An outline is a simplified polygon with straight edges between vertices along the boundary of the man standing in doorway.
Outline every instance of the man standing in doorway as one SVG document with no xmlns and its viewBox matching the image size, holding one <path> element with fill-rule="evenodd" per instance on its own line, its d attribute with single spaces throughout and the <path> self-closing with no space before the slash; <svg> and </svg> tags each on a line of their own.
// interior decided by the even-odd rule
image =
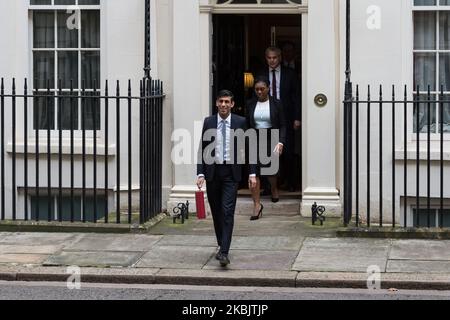
<svg viewBox="0 0 450 320">
<path fill-rule="evenodd" d="M 286 143 L 284 157 L 281 168 L 282 176 L 285 180 L 285 188 L 291 192 L 295 191 L 297 183 L 295 180 L 296 172 L 300 169 L 295 166 L 295 131 L 299 130 L 301 126 L 301 109 L 300 88 L 296 73 L 291 69 L 281 64 L 281 49 L 274 47 L 269 47 L 266 51 L 265 55 L 268 68 L 264 75 L 270 79 L 270 95 L 276 99 L 280 100 L 283 106 L 287 124 Z"/>
<path fill-rule="evenodd" d="M 299 85 L 301 89 L 301 60 L 297 52 L 294 42 L 290 41 L 285 41 L 281 47 L 282 51 L 282 64 L 286 67 L 294 70 L 296 74 L 299 81 Z M 302 169 L 302 135 L 301 130 L 296 130 L 294 133 L 294 148 L 295 168 L 297 169 L 295 172 L 295 179 L 296 183 L 301 185 L 302 175 L 301 171 Z"/>
<path fill-rule="evenodd" d="M 208 200 L 211 208 L 217 241 L 219 248 L 216 257 L 222 267 L 227 266 L 230 262 L 228 254 L 230 249 L 234 224 L 234 217 L 239 183 L 242 177 L 242 161 L 237 161 L 245 150 L 238 150 L 237 146 L 246 146 L 245 142 L 235 140 L 240 139 L 245 139 L 244 135 L 233 134 L 240 129 L 244 134 L 247 129 L 246 118 L 230 113 L 235 104 L 233 93 L 227 90 L 222 90 L 218 95 L 216 102 L 218 114 L 205 119 L 203 125 L 201 146 L 199 150 L 199 161 L 197 167 L 197 186 L 201 190 L 206 180 Z M 256 182 L 256 163 L 249 166 L 249 188 L 255 188 Z M 213 148 L 208 147 L 211 143 L 208 137 L 208 131 L 212 132 Z M 212 151 L 211 155 L 204 151 L 208 148 Z M 212 159 L 205 159 L 210 155 Z"/>
<path fill-rule="evenodd" d="M 291 69 L 295 71 L 297 75 L 297 79 L 301 78 L 300 77 L 301 68 L 301 62 L 297 55 L 296 50 L 295 44 L 291 41 L 287 41 L 283 43 L 282 48 L 282 64 L 286 67 Z"/>
</svg>

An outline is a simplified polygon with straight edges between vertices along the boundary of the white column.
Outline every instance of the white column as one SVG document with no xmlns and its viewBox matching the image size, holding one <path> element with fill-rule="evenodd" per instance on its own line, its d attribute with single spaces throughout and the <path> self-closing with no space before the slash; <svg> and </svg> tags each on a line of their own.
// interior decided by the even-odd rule
<svg viewBox="0 0 450 320">
<path fill-rule="evenodd" d="M 174 24 L 173 37 L 173 44 L 174 48 L 173 55 L 173 102 L 174 130 L 183 130 L 191 135 L 189 141 L 184 141 L 185 152 L 191 153 L 184 158 L 190 163 L 174 164 L 174 185 L 172 189 L 168 205 L 169 214 L 176 203 L 194 200 L 194 193 L 197 189 L 195 184 L 197 151 L 200 140 L 201 126 L 205 117 L 209 115 L 210 111 L 210 23 L 211 15 L 207 12 L 200 13 L 198 0 L 174 0 L 173 5 Z M 181 139 L 171 142 L 175 148 L 180 145 Z"/>
<path fill-rule="evenodd" d="M 156 77 L 164 82 L 165 98 L 163 110 L 163 161 L 162 176 L 163 208 L 167 210 L 167 205 L 173 185 L 173 168 L 171 164 L 171 152 L 172 146 L 171 139 L 171 135 L 173 131 L 173 80 L 173 31 L 173 25 L 172 4 L 172 0 L 153 0 L 152 5 L 152 20 L 155 24 L 155 28 L 152 27 L 152 50 L 156 50 L 155 56 L 152 54 L 152 77 Z"/>
<path fill-rule="evenodd" d="M 302 206 L 302 216 L 311 216 L 311 207 L 315 202 L 326 207 L 327 215 L 341 216 L 341 205 L 337 183 L 337 145 L 339 141 L 339 127 L 336 120 L 338 115 L 339 101 L 338 83 L 339 61 L 338 39 L 339 33 L 337 26 L 338 10 L 334 0 L 316 0 L 308 2 L 308 14 L 304 16 L 304 25 L 307 29 L 306 57 L 303 58 L 306 63 L 306 94 L 303 106 L 303 122 L 304 146 L 303 150 L 304 176 L 304 191 Z M 325 94 L 329 102 L 323 107 L 318 107 L 313 100 L 317 94 Z"/>
</svg>

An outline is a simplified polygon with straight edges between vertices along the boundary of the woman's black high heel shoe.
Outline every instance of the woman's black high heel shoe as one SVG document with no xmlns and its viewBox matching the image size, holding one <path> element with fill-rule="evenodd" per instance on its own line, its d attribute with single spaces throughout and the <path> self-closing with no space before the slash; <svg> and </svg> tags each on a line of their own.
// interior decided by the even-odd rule
<svg viewBox="0 0 450 320">
<path fill-rule="evenodd" d="M 279 196 L 277 197 L 272 196 L 272 197 L 271 200 L 273 203 L 278 203 L 280 199 L 279 200 Z M 272 195 L 274 194 L 278 194 L 278 192 L 272 192 Z"/>
<path fill-rule="evenodd" d="M 260 219 L 262 216 L 263 211 L 264 207 L 261 202 L 260 205 L 261 207 L 259 212 L 257 216 L 251 216 L 250 220 L 253 221 Z"/>
</svg>

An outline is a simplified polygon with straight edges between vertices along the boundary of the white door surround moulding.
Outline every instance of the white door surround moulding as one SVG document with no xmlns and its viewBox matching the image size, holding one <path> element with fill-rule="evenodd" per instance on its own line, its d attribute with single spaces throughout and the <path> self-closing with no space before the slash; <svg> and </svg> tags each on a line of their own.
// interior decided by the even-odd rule
<svg viewBox="0 0 450 320">
<path fill-rule="evenodd" d="M 187 198 L 190 199 L 194 199 L 195 197 L 195 192 L 198 191 L 198 187 L 194 185 L 177 185 L 179 186 L 175 186 L 171 189 L 171 193 L 170 198 L 173 199 L 183 199 Z"/>
<path fill-rule="evenodd" d="M 212 18 L 213 14 L 268 14 L 272 15 L 281 14 L 301 14 L 306 16 L 308 12 L 308 5 L 306 0 L 304 4 L 300 5 L 288 5 L 284 4 L 262 5 L 258 6 L 252 5 L 217 5 L 207 4 L 207 0 L 200 0 L 204 3 L 199 5 L 199 48 L 202 56 L 200 69 L 201 74 L 200 78 L 201 82 L 201 93 L 200 106 L 202 118 L 210 115 L 211 88 L 210 86 L 211 82 L 212 44 L 211 38 L 212 32 Z M 195 176 L 190 186 L 190 181 L 184 181 L 174 182 L 173 186 L 169 191 L 168 209 L 170 214 L 172 209 L 177 203 L 188 200 L 193 204 L 195 203 L 195 192 L 199 190 L 194 183 Z M 307 45 L 307 36 L 306 29 L 301 28 L 303 31 L 302 38 L 305 39 L 304 51 Z M 306 77 L 306 69 L 304 69 L 304 77 Z M 305 105 L 306 100 L 302 101 Z"/>
<path fill-rule="evenodd" d="M 334 188 L 305 188 L 303 196 L 303 200 L 313 200 L 317 199 L 326 200 L 340 200 L 339 192 L 340 191 Z"/>
<path fill-rule="evenodd" d="M 295 6 L 295 5 L 276 4 L 260 6 L 256 6 L 251 4 L 247 4 L 243 5 L 200 5 L 200 13 L 223 14 L 303 14 L 308 12 L 308 4 L 299 5 Z"/>
<path fill-rule="evenodd" d="M 311 208 L 315 203 L 320 206 L 324 206 L 326 210 L 326 217 L 342 217 L 342 205 L 339 194 L 339 190 L 332 188 L 306 188 L 303 197 L 301 205 L 301 215 L 304 217 L 311 217 L 312 213 Z"/>
</svg>

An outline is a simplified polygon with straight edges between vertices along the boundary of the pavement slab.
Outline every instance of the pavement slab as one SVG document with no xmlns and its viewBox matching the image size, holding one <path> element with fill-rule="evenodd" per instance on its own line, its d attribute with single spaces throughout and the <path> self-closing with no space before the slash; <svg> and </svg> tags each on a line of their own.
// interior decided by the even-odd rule
<svg viewBox="0 0 450 320">
<path fill-rule="evenodd" d="M 127 267 L 131 266 L 138 261 L 142 253 L 130 252 L 105 252 L 73 251 L 64 251 L 59 254 L 51 256 L 42 264 L 45 266 L 63 266 L 96 267 L 107 267 L 118 266 Z"/>
<path fill-rule="evenodd" d="M 300 248 L 304 239 L 304 238 L 297 236 L 298 237 L 290 236 L 292 237 L 274 236 L 270 237 L 258 236 L 250 236 L 246 237 L 240 236 L 233 237 L 231 246 L 231 250 L 262 250 L 293 251 L 298 251 Z"/>
<path fill-rule="evenodd" d="M 392 273 L 426 273 L 424 274 L 431 273 L 450 273 L 450 261 L 428 261 L 406 260 L 389 260 L 387 267 L 387 272 Z"/>
<path fill-rule="evenodd" d="M 200 269 L 212 258 L 215 253 L 216 247 L 193 247 L 171 246 L 155 246 L 141 258 L 135 267 L 142 268 L 142 267 L 149 268 L 162 268 L 185 269 Z"/>
<path fill-rule="evenodd" d="M 36 245 L 32 246 L 22 245 L 4 245 L 0 244 L 0 254 L 30 254 L 49 255 L 54 254 L 61 250 L 63 246 L 61 245 L 42 245 L 44 246 Z"/>
<path fill-rule="evenodd" d="M 211 236 L 181 235 L 166 235 L 158 242 L 158 246 L 170 246 L 193 247 L 217 247 L 217 241 L 215 236 Z"/>
<path fill-rule="evenodd" d="M 310 218 L 304 218 L 297 216 L 278 216 L 264 215 L 262 219 L 255 221 L 250 221 L 249 217 L 236 215 L 233 236 L 300 236 L 311 236 L 334 237 L 338 229 L 341 225 L 340 220 L 331 218 L 327 220 L 324 226 L 312 226 Z M 212 218 L 208 217 L 206 220 L 199 220 L 195 218 L 186 220 L 184 225 L 179 220 L 175 225 L 169 218 L 162 221 L 150 230 L 150 234 L 161 235 L 181 235 L 214 236 L 214 230 Z"/>
<path fill-rule="evenodd" d="M 315 271 L 338 272 L 366 272 L 368 267 L 374 265 L 379 267 L 381 272 L 385 272 L 390 243 L 390 240 L 357 239 L 325 238 L 307 238 L 303 243 L 303 245 L 292 269 L 298 271 Z"/>
<path fill-rule="evenodd" d="M 65 247 L 66 251 L 70 250 L 77 251 L 106 251 L 139 252 L 149 251 L 156 243 L 162 239 L 162 236 L 138 235 L 129 235 L 107 234 L 87 234 L 81 236 L 78 240 L 73 242 Z"/>
<path fill-rule="evenodd" d="M 299 217 L 295 217 L 265 216 L 261 219 L 255 221 L 251 221 L 246 217 L 244 218 L 240 216 L 236 220 L 234 229 L 233 234 L 235 236 L 296 236 L 300 234 L 300 229 L 301 225 Z"/>
<path fill-rule="evenodd" d="M 391 252 L 388 258 L 395 260 L 429 260 L 446 261 L 450 261 L 450 241 L 446 240 L 414 240 L 393 240 Z"/>
<path fill-rule="evenodd" d="M 5 234 L 3 238 L 0 238 L 0 245 L 30 245 L 28 246 L 39 245 L 41 246 L 46 245 L 56 245 L 54 244 L 63 245 L 69 245 L 73 241 L 77 240 L 80 234 L 63 233 L 9 233 Z"/>
<path fill-rule="evenodd" d="M 21 265 L 28 264 L 41 264 L 47 259 L 49 255 L 29 254 L 0 254 L 0 263 L 17 264 Z"/>
<path fill-rule="evenodd" d="M 66 281 L 70 275 L 66 266 L 81 266 L 81 282 L 167 284 L 293 287 L 324 287 L 367 288 L 367 267 L 374 265 L 381 269 L 381 283 L 383 288 L 434 289 L 439 290 L 450 289 L 450 241 L 438 240 L 402 240 L 347 238 L 335 238 L 334 232 L 340 223 L 339 219 L 326 221 L 326 226 L 312 226 L 310 219 L 288 216 L 268 214 L 258 221 L 251 221 L 245 216 L 236 216 L 235 229 L 230 254 L 231 264 L 223 269 L 215 258 L 216 242 L 212 219 L 199 220 L 192 216 L 183 226 L 179 221 L 174 225 L 171 219 L 166 219 L 150 230 L 150 234 L 130 234 L 50 233 L 0 233 L 0 280 L 19 281 Z"/>
<path fill-rule="evenodd" d="M 275 250 L 288 251 L 299 250 L 302 244 L 303 238 L 299 236 L 293 236 L 289 237 L 277 236 L 268 237 L 260 236 L 234 236 L 231 245 L 231 249 L 240 250 L 242 249 L 247 250 Z M 169 235 L 163 237 L 161 241 L 158 242 L 157 246 L 169 246 L 194 247 L 198 246 L 203 247 L 216 247 L 217 240 L 216 240 L 215 236 L 205 236 L 183 235 Z"/>
<path fill-rule="evenodd" d="M 271 270 L 290 271 L 298 253 L 298 251 L 278 251 L 244 250 L 231 250 L 229 256 L 231 264 L 226 267 L 226 269 L 233 270 Z M 206 270 L 212 270 L 223 269 L 215 259 L 211 259 L 204 268 Z"/>
</svg>

